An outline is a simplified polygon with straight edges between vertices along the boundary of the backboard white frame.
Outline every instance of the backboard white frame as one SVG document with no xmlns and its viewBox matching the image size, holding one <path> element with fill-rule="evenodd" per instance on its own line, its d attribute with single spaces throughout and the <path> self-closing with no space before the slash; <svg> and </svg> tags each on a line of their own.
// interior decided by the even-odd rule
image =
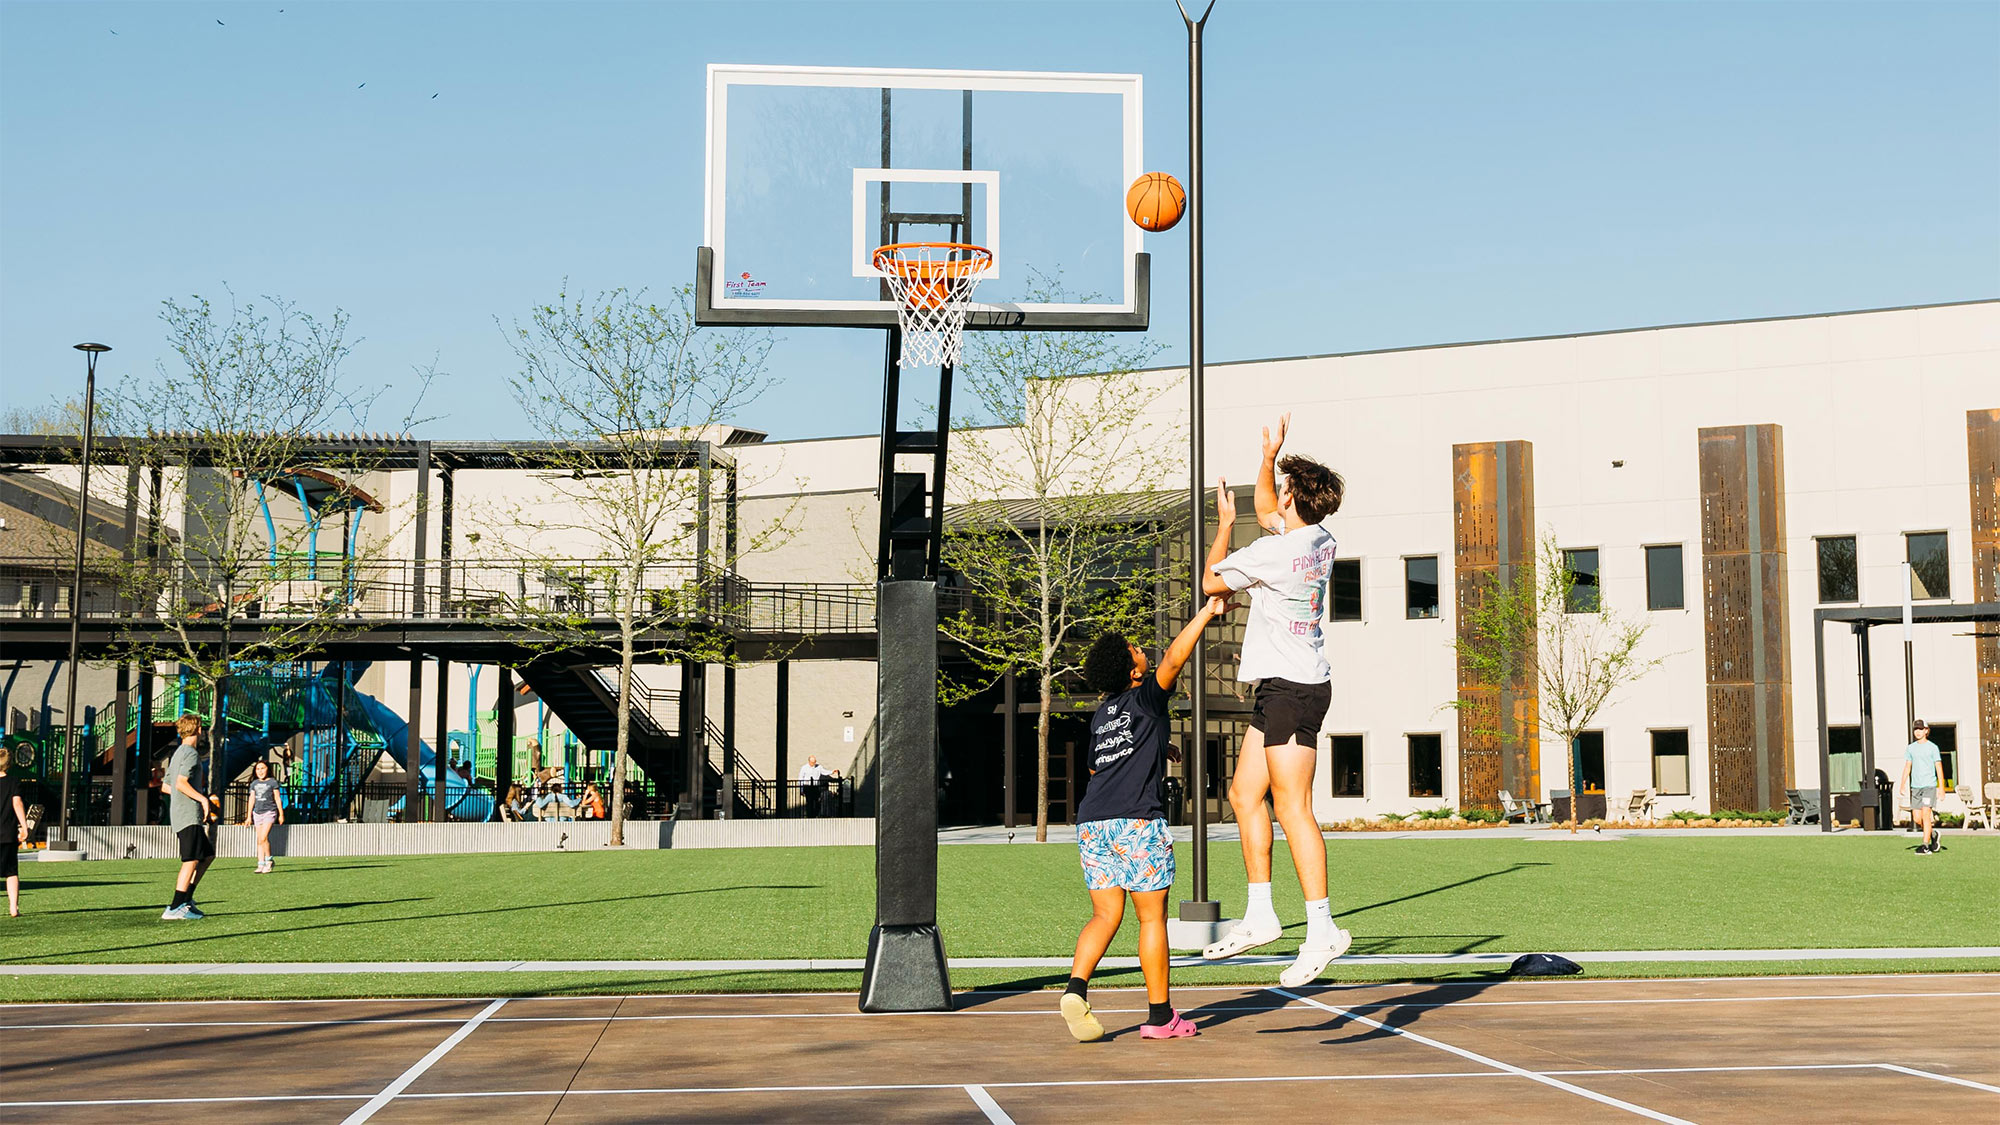
<svg viewBox="0 0 2000 1125">
<path fill-rule="evenodd" d="M 1123 183 L 1129 184 L 1144 171 L 1142 124 L 1142 75 L 884 68 L 803 67 L 715 63 L 708 66 L 706 162 L 704 200 L 704 245 L 712 250 L 717 265 L 727 263 L 725 221 L 728 94 L 732 86 L 787 86 L 1114 94 L 1120 97 L 1123 121 Z M 1143 251 L 1143 231 L 1136 223 L 1122 222 L 1123 291 L 1118 302 L 1037 304 L 1032 306 L 973 303 L 973 313 L 1132 313 L 1138 308 L 1137 259 Z M 773 297 L 730 297 L 724 291 L 708 294 L 708 303 L 716 310 L 793 310 L 811 312 L 895 311 L 895 302 L 886 300 L 791 300 Z M 998 173 L 960 170 L 856 169 L 857 224 L 861 222 L 859 188 L 862 172 L 880 180 L 918 180 L 935 175 L 943 182 L 962 182 L 965 177 L 992 175 L 987 184 L 989 231 L 997 235 Z M 861 242 L 866 234 L 856 231 L 857 249 Z M 857 276 L 876 273 L 871 267 Z"/>
</svg>

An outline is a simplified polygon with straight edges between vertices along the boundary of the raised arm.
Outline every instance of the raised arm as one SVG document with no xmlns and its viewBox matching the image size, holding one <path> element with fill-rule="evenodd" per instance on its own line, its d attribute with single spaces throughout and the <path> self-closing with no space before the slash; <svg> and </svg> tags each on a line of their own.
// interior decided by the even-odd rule
<svg viewBox="0 0 2000 1125">
<path fill-rule="evenodd" d="M 1283 518 L 1280 512 L 1275 475 L 1275 465 L 1288 431 L 1290 416 L 1289 411 L 1280 417 L 1275 441 L 1268 426 L 1262 432 L 1262 457 L 1254 494 L 1254 503 L 1260 528 L 1282 532 L 1284 527 Z"/>
<path fill-rule="evenodd" d="M 1155 672 L 1156 683 L 1164 690 L 1172 690 L 1183 667 L 1194 651 L 1204 629 L 1212 620 L 1234 608 L 1224 598 L 1211 596 L 1201 609 L 1168 646 Z"/>
<path fill-rule="evenodd" d="M 1202 591 L 1206 596 L 1226 595 L 1232 592 L 1228 584 L 1215 573 L 1215 567 L 1228 555 L 1236 513 L 1234 498 L 1225 479 L 1219 478 L 1216 496 L 1216 533 L 1207 556 L 1202 579 Z"/>
</svg>

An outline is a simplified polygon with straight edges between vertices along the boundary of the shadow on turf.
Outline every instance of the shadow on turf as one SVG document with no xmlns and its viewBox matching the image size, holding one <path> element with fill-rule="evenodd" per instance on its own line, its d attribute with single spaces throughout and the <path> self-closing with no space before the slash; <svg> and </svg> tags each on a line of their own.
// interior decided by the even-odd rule
<svg viewBox="0 0 2000 1125">
<path fill-rule="evenodd" d="M 299 933 L 352 926 L 478 916 L 635 901 L 645 901 L 691 895 L 756 890 L 820 890 L 819 885 L 763 884 L 700 888 L 649 894 L 599 897 L 581 901 L 545 902 L 425 915 L 405 915 L 246 931 L 232 931 L 92 949 L 40 950 L 29 956 L 0 957 L 0 964 L 35 962 L 48 957 L 77 957 L 255 936 Z M 319 904 L 259 911 L 218 910 L 209 917 L 218 920 L 243 915 L 267 913 L 309 912 L 333 907 L 346 908 L 376 903 L 360 902 L 353 903 Z M 153 910 L 155 905 L 95 908 L 78 912 L 122 912 Z M 382 900 L 386 903 L 429 901 L 418 898 Z M 201 925 L 197 923 L 175 923 L 176 926 Z"/>
<path fill-rule="evenodd" d="M 1336 914 L 1336 918 L 1343 918 L 1441 893 L 1493 878 L 1517 873 L 1526 868 L 1549 867 L 1552 863 L 1541 861 L 1524 861 L 1514 863 L 1506 867 L 1397 897 L 1366 905 L 1353 907 Z"/>
</svg>

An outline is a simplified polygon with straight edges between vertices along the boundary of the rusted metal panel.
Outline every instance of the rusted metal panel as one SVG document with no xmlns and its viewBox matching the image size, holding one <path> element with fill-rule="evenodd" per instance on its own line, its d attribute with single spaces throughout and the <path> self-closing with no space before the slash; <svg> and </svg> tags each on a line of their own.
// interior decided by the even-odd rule
<svg viewBox="0 0 2000 1125">
<path fill-rule="evenodd" d="M 1967 411 L 1967 430 L 1974 601 L 1986 603 L 2000 601 L 2000 409 Z M 1983 636 L 1975 642 L 1979 722 L 1977 753 L 1981 762 L 1981 777 L 1985 783 L 2000 782 L 2000 638 Z"/>
<path fill-rule="evenodd" d="M 1702 428 L 1699 432 L 1705 638 L 1712 807 L 1750 810 L 1785 807 L 1784 790 L 1793 786 L 1786 567 L 1782 430 L 1775 425 Z"/>
<path fill-rule="evenodd" d="M 1497 583 L 1522 579 L 1532 583 L 1536 544 L 1532 445 L 1527 441 L 1457 444 L 1453 446 L 1455 627 L 1463 641 L 1470 612 Z M 1530 636 L 1520 664 L 1524 672 L 1505 683 L 1482 682 L 1461 663 L 1458 668 L 1459 710 L 1459 799 L 1462 807 L 1497 807 L 1500 789 L 1530 797 L 1540 794 L 1538 711 L 1534 671 L 1534 640 Z"/>
</svg>

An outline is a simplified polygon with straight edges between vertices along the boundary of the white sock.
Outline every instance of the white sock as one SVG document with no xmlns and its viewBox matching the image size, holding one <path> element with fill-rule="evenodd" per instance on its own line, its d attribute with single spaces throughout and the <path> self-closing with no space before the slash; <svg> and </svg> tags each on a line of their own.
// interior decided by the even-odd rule
<svg viewBox="0 0 2000 1125">
<path fill-rule="evenodd" d="M 1272 902 L 1271 884 L 1267 882 L 1248 884 L 1248 891 L 1245 918 L 1245 922 L 1268 922 L 1274 924 L 1278 922 Z"/>
<path fill-rule="evenodd" d="M 1302 946 L 1308 948 L 1325 948 L 1331 945 L 1336 928 L 1331 915 L 1329 898 L 1306 901 L 1307 932 Z"/>
</svg>

